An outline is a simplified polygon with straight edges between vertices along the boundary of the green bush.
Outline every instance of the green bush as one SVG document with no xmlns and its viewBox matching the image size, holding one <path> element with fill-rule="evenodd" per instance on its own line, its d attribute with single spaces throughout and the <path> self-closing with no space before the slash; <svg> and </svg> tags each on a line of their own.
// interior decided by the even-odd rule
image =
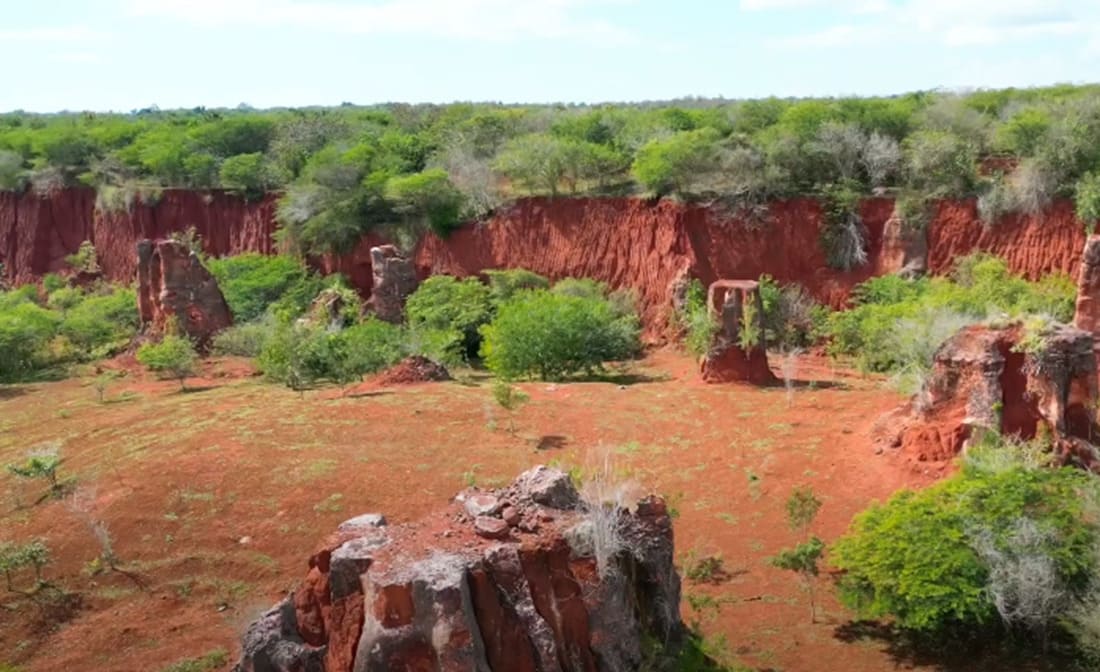
<svg viewBox="0 0 1100 672">
<path fill-rule="evenodd" d="M 829 314 L 828 308 L 819 304 L 801 285 L 791 284 L 782 287 L 766 274 L 759 278 L 759 288 L 763 309 L 763 322 L 768 346 L 787 351 L 810 346 L 817 340 Z"/>
<path fill-rule="evenodd" d="M 331 331 L 318 325 L 304 324 L 280 324 L 266 338 L 257 360 L 257 366 L 268 379 L 284 384 L 294 390 L 301 391 L 325 380 L 342 385 L 361 379 L 363 375 L 381 370 L 399 361 L 406 353 L 406 334 L 402 328 L 371 317 L 356 325 L 337 331 Z"/>
<path fill-rule="evenodd" d="M 106 293 L 94 293 L 86 296 L 64 313 L 59 331 L 79 352 L 79 359 L 95 359 L 108 356 L 126 347 L 137 332 L 139 324 L 135 290 L 129 288 L 115 288 Z"/>
<path fill-rule="evenodd" d="M 826 321 L 823 332 L 829 339 L 829 352 L 835 356 L 843 355 L 856 357 L 858 365 L 866 371 L 901 371 L 915 366 L 926 369 L 931 363 L 929 358 L 939 344 L 963 324 L 998 316 L 1020 317 L 1032 314 L 1044 314 L 1063 322 L 1073 319 L 1076 292 L 1073 283 L 1067 276 L 1053 275 L 1034 283 L 1011 274 L 1003 260 L 983 253 L 957 259 L 953 276 L 911 281 L 892 276 L 873 278 L 857 287 L 854 296 L 856 306 L 849 310 L 832 313 Z"/>
<path fill-rule="evenodd" d="M 259 195 L 267 190 L 280 186 L 280 181 L 275 175 L 265 156 L 261 153 L 250 153 L 231 156 L 224 160 L 219 169 L 219 181 L 222 187 L 252 195 Z"/>
<path fill-rule="evenodd" d="M 56 333 L 60 320 L 57 315 L 28 300 L 14 298 L 21 295 L 16 292 L 0 293 L 0 381 L 13 382 L 26 378 L 37 370 L 51 364 L 51 356 L 47 349 L 50 341 Z"/>
<path fill-rule="evenodd" d="M 560 379 L 575 373 L 595 373 L 605 362 L 632 357 L 639 349 L 639 324 L 636 315 L 622 316 L 608 299 L 578 297 L 541 290 L 533 290 L 521 294 L 500 306 L 492 322 L 480 328 L 483 339 L 481 353 L 489 369 L 502 378 L 509 379 L 538 375 L 542 380 Z"/>
<path fill-rule="evenodd" d="M 247 253 L 235 256 L 206 260 L 206 266 L 217 281 L 237 322 L 248 322 L 257 319 L 270 309 L 281 312 L 285 318 L 297 317 L 304 312 L 324 285 L 324 280 L 307 270 L 299 260 L 283 255 L 270 256 L 253 253 Z"/>
<path fill-rule="evenodd" d="M 652 140 L 638 151 L 631 170 L 634 176 L 643 187 L 658 195 L 677 193 L 684 195 L 692 193 L 695 182 L 701 175 L 714 171 L 718 166 L 718 142 L 720 138 L 718 132 L 710 128 L 681 132 L 664 139 Z"/>
<path fill-rule="evenodd" d="M 543 276 L 525 269 L 506 269 L 502 270 L 489 270 L 483 271 L 489 282 L 491 304 L 496 307 L 508 301 L 524 290 L 541 289 L 547 289 L 551 286 L 549 280 Z"/>
<path fill-rule="evenodd" d="M 195 372 L 198 357 L 192 344 L 187 338 L 168 332 L 159 343 L 146 343 L 139 348 L 136 355 L 138 361 L 152 371 L 164 377 L 178 380 L 182 391 L 186 389 L 185 382 L 187 377 L 192 376 Z"/>
<path fill-rule="evenodd" d="M 464 355 L 476 355 L 481 341 L 478 329 L 491 318 L 490 289 L 476 278 L 459 279 L 443 275 L 427 278 L 407 300 L 405 309 L 409 325 L 414 331 L 432 330 L 456 333 L 456 342 L 449 348 Z"/>
<path fill-rule="evenodd" d="M 1100 220 L 1100 172 L 1085 174 L 1076 185 L 1075 194 L 1076 215 L 1085 226 L 1088 233 L 1092 234 L 1095 230 L 1097 221 Z"/>
<path fill-rule="evenodd" d="M 707 291 L 698 279 L 693 279 L 688 286 L 685 298 L 684 307 L 676 317 L 679 324 L 685 333 L 685 345 L 689 352 L 698 357 L 704 355 L 710 348 L 714 337 L 720 327 L 719 323 L 710 313 L 707 303 Z"/>
<path fill-rule="evenodd" d="M 429 169 L 417 174 L 393 177 L 385 183 L 385 197 L 395 212 L 405 218 L 406 226 L 413 232 L 433 231 L 440 236 L 444 236 L 460 225 L 464 207 L 464 197 L 451 182 L 447 172 L 441 169 Z"/>
<path fill-rule="evenodd" d="M 221 331 L 215 335 L 212 344 L 213 354 L 225 356 L 236 356 L 254 358 L 259 356 L 272 333 L 276 327 L 271 320 L 261 320 L 257 321 L 235 324 Z"/>
<path fill-rule="evenodd" d="M 830 559 L 843 573 L 838 584 L 842 601 L 864 618 L 892 617 L 901 628 L 936 632 L 980 629 L 995 624 L 998 612 L 991 586 L 991 555 L 982 550 L 990 546 L 1003 555 L 1022 551 L 1012 546 L 1021 520 L 1031 521 L 1047 533 L 1042 553 L 1057 570 L 1057 583 L 1072 593 L 1085 590 L 1095 570 L 1092 550 L 1096 540 L 1096 522 L 1086 515 L 1086 502 L 1097 493 L 1095 477 L 1075 469 L 1032 469 L 1016 466 L 991 473 L 972 468 L 919 492 L 905 491 L 895 495 L 886 504 L 873 506 L 856 517 L 849 532 L 834 544 Z"/>
</svg>

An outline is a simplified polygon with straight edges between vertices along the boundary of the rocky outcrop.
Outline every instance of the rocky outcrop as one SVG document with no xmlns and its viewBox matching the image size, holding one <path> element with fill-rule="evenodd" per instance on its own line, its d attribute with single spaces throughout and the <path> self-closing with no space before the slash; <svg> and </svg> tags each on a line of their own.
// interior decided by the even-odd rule
<svg viewBox="0 0 1100 672">
<path fill-rule="evenodd" d="M 708 292 L 708 310 L 719 326 L 709 349 L 700 362 L 700 370 L 703 380 L 708 383 L 748 382 L 760 385 L 772 384 L 776 380 L 768 365 L 763 320 L 763 306 L 758 282 L 749 280 L 720 280 L 710 285 Z"/>
<path fill-rule="evenodd" d="M 389 527 L 378 516 L 364 516 L 345 522 L 310 559 L 308 575 L 296 592 L 252 624 L 244 637 L 238 672 L 377 672 L 404 670 L 520 672 L 613 671 L 638 669 L 646 640 L 675 646 L 683 629 L 679 615 L 680 581 L 673 566 L 672 525 L 663 501 L 645 497 L 630 510 L 585 505 L 564 472 L 537 466 L 501 491 L 465 490 L 444 509 L 416 523 Z M 599 532 L 612 529 L 614 547 Z M 602 516 L 605 524 L 596 529 L 592 522 Z"/>
<path fill-rule="evenodd" d="M 1100 236 L 1090 236 L 1085 244 L 1078 273 L 1078 288 L 1074 324 L 1078 328 L 1093 334 L 1095 339 L 1100 343 Z"/>
<path fill-rule="evenodd" d="M 927 273 L 928 242 L 926 228 L 905 220 L 896 210 L 885 223 L 883 229 L 881 253 L 876 260 L 876 274 L 881 275 L 893 273 L 909 278 L 919 277 Z"/>
<path fill-rule="evenodd" d="M 371 248 L 370 253 L 373 279 L 371 292 L 370 307 L 378 318 L 388 322 L 399 323 L 404 319 L 405 300 L 416 290 L 418 283 L 415 268 L 412 261 L 400 253 L 394 245 L 382 245 Z"/>
<path fill-rule="evenodd" d="M 1021 324 L 998 328 L 981 325 L 966 327 L 938 348 L 930 377 L 919 395 L 899 415 L 892 442 L 909 457 L 920 462 L 944 462 L 957 456 L 977 432 L 991 430 L 1029 440 L 1042 431 L 1050 436 L 1066 461 L 1095 462 L 1089 443 L 1095 435 L 1097 391 L 1096 359 L 1092 334 L 1070 326 L 1057 325 L 1041 334 L 1028 334 Z"/>
<path fill-rule="evenodd" d="M 182 243 L 171 240 L 143 240 L 137 244 L 138 306 L 143 329 L 148 332 L 162 333 L 169 319 L 174 319 L 181 332 L 189 337 L 200 351 L 207 349 L 214 334 L 232 324 L 232 315 L 216 281 L 202 264 L 197 255 Z"/>
</svg>

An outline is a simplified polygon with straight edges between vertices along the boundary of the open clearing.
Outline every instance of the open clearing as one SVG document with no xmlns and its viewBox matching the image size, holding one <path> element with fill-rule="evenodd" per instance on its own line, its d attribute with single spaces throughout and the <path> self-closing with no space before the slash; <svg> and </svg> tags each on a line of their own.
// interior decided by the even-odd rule
<svg viewBox="0 0 1100 672">
<path fill-rule="evenodd" d="M 299 394 L 243 375 L 239 361 L 213 361 L 189 393 L 134 373 L 113 385 L 101 405 L 87 379 L 0 388 L 0 463 L 15 462 L 40 441 L 62 444 L 63 473 L 95 492 L 95 514 L 108 524 L 119 559 L 146 584 L 143 590 L 124 575 L 87 571 L 100 549 L 85 524 L 61 501 L 31 506 L 39 489 L 4 476 L 3 539 L 45 538 L 55 556 L 47 577 L 84 597 L 84 607 L 63 624 L 46 625 L 31 605 L 0 610 L 0 651 L 26 670 L 153 670 L 221 648 L 235 656 L 239 631 L 300 581 L 311 549 L 342 520 L 364 512 L 382 512 L 394 523 L 416 518 L 440 505 L 467 484 L 500 486 L 521 470 L 542 462 L 582 468 L 608 452 L 619 471 L 668 496 L 677 511 L 676 542 L 680 562 L 719 553 L 724 571 L 716 582 L 684 583 L 684 620 L 697 621 L 722 654 L 754 669 L 861 671 L 946 668 L 914 662 L 875 639 L 844 642 L 848 617 L 821 580 L 822 607 L 817 624 L 810 624 L 807 597 L 789 573 L 769 567 L 766 558 L 797 540 L 785 525 L 784 501 L 794 487 L 812 486 L 825 503 L 813 530 L 828 542 L 844 532 L 853 514 L 899 489 L 932 481 L 889 454 L 876 455 L 868 434 L 876 419 L 901 401 L 880 382 L 833 370 L 825 360 L 804 357 L 792 407 L 783 388 L 700 384 L 690 358 L 659 350 L 614 382 L 521 383 L 533 400 L 515 414 L 516 435 L 511 435 L 504 412 L 493 404 L 489 382 L 475 373 L 457 382 L 379 389 L 363 386 L 343 397 L 337 388 Z"/>
</svg>

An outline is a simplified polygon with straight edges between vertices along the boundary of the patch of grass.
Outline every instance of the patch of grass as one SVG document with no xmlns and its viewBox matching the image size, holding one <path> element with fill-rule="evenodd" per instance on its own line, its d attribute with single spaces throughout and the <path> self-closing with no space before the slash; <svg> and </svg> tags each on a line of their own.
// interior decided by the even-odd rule
<svg viewBox="0 0 1100 672">
<path fill-rule="evenodd" d="M 195 658 L 182 660 L 167 666 L 161 668 L 160 672 L 211 672 L 215 670 L 219 670 L 227 666 L 229 661 L 229 657 L 228 652 L 224 649 L 219 648 L 211 651 L 199 657 Z"/>
<path fill-rule="evenodd" d="M 683 562 L 683 569 L 685 577 L 690 581 L 696 583 L 718 583 L 728 576 L 724 566 L 724 562 L 721 554 L 700 554 L 694 549 L 689 551 Z"/>
<path fill-rule="evenodd" d="M 300 476 L 300 480 L 311 481 L 320 479 L 334 472 L 338 465 L 336 460 L 329 458 L 324 458 L 311 461 L 305 467 Z"/>
<path fill-rule="evenodd" d="M 314 505 L 314 511 L 320 513 L 333 513 L 340 512 L 343 507 L 341 503 L 343 496 L 341 493 L 332 493 L 329 497 Z"/>
</svg>

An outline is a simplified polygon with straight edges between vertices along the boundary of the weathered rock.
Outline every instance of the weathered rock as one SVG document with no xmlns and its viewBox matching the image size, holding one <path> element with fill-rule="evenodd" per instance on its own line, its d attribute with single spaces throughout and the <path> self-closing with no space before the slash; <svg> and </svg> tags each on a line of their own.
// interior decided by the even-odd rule
<svg viewBox="0 0 1100 672">
<path fill-rule="evenodd" d="M 149 332 L 162 333 L 168 320 L 174 318 L 182 334 L 188 336 L 201 351 L 208 349 L 213 335 L 232 324 L 232 315 L 216 281 L 204 267 L 198 257 L 184 244 L 171 240 L 151 241 L 147 239 L 137 243 L 138 269 L 138 305 L 140 318 L 144 329 Z"/>
<path fill-rule="evenodd" d="M 317 325 L 323 325 L 333 331 L 343 329 L 357 312 L 359 308 L 358 303 L 350 305 L 346 296 L 346 292 L 334 287 L 330 287 L 322 290 L 313 300 L 304 320 Z"/>
<path fill-rule="evenodd" d="M 1100 345 L 1100 235 L 1089 236 L 1084 247 L 1078 274 L 1078 291 L 1074 323 L 1076 327 L 1092 334 Z"/>
<path fill-rule="evenodd" d="M 503 505 L 500 499 L 490 493 L 476 492 L 461 492 L 455 499 L 462 503 L 467 513 L 472 517 L 489 516 L 499 513 Z"/>
<path fill-rule="evenodd" d="M 402 255 L 394 245 L 382 245 L 370 249 L 373 282 L 370 305 L 376 315 L 381 319 L 389 322 L 400 323 L 404 316 L 405 299 L 416 290 L 418 283 L 414 262 Z"/>
<path fill-rule="evenodd" d="M 719 328 L 708 351 L 700 361 L 700 370 L 703 380 L 708 383 L 745 382 L 761 385 L 773 384 L 776 380 L 768 365 L 763 324 L 763 306 L 758 283 L 754 281 L 719 280 L 711 285 L 708 291 L 708 309 L 719 322 Z"/>
<path fill-rule="evenodd" d="M 478 516 L 474 522 L 474 527 L 477 534 L 482 537 L 489 539 L 502 539 L 507 537 L 509 533 L 509 524 L 501 518 L 497 518 L 486 516 Z"/>
<path fill-rule="evenodd" d="M 897 412 L 898 420 L 891 441 L 910 457 L 921 462 L 942 462 L 955 458 L 980 431 L 989 430 L 1026 439 L 1034 438 L 1041 428 L 1066 447 L 1065 454 L 1078 456 L 1083 452 L 1076 440 L 1088 441 L 1094 430 L 1097 393 L 1097 373 L 1092 334 L 1076 328 L 1057 324 L 1038 339 L 1028 339 L 1032 345 L 1023 344 L 1024 327 L 1016 324 L 1001 328 L 978 325 L 966 327 L 942 345 L 935 354 L 933 370 L 925 386 L 905 411 Z"/>
<path fill-rule="evenodd" d="M 568 543 L 569 531 L 583 524 L 590 516 L 565 473 L 540 466 L 523 474 L 509 488 L 490 492 L 468 489 L 444 509 L 413 524 L 385 528 L 348 520 L 310 560 L 310 569 L 297 592 L 248 628 L 239 672 L 367 672 L 397 670 L 560 672 L 637 670 L 643 659 L 643 640 L 678 644 L 683 627 L 679 616 L 680 581 L 674 567 L 671 520 L 661 499 L 644 498 L 633 511 L 617 511 L 623 550 L 599 566 L 594 556 Z M 471 523 L 465 504 L 476 495 L 487 495 L 518 515 L 545 520 L 536 533 L 525 533 L 499 518 L 482 516 Z M 478 535 L 484 525 L 501 526 L 505 539 L 488 539 Z"/>
<path fill-rule="evenodd" d="M 908 222 L 899 214 L 896 209 L 883 226 L 883 240 L 880 254 L 876 261 L 876 273 L 881 274 L 893 273 L 908 278 L 922 277 L 927 271 L 928 244 L 927 235 L 927 227 L 913 222 Z"/>
</svg>

